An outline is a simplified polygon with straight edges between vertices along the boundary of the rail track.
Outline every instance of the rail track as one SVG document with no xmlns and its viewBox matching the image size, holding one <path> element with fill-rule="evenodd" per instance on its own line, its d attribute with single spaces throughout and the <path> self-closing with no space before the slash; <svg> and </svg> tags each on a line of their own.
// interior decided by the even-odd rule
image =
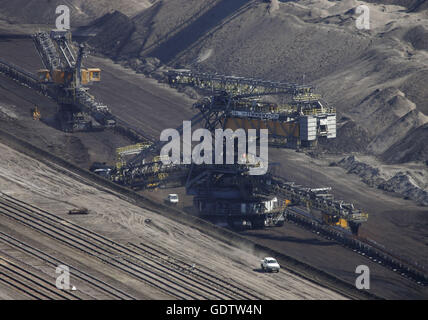
<svg viewBox="0 0 428 320">
<path fill-rule="evenodd" d="M 310 230 L 329 240 L 333 240 L 361 255 L 370 260 L 378 264 L 395 272 L 404 278 L 421 286 L 428 286 L 428 276 L 425 270 L 420 266 L 409 262 L 368 239 L 352 235 L 344 230 L 342 230 L 322 224 L 321 222 L 302 210 L 289 208 L 286 215 L 286 220 L 306 229 Z"/>
<path fill-rule="evenodd" d="M 60 265 L 67 265 L 74 278 L 79 280 L 81 282 L 102 294 L 101 298 L 119 299 L 122 300 L 136 300 L 136 298 L 93 276 L 81 270 L 55 258 L 48 254 L 27 244 L 22 241 L 0 231 L 0 241 L 6 244 L 10 247 L 18 250 L 24 252 L 24 253 L 48 264 L 55 268 Z"/>
<path fill-rule="evenodd" d="M 34 272 L 20 266 L 16 263 L 12 261 L 11 257 L 7 257 L 3 253 L 0 257 L 0 281 L 10 286 L 23 293 L 28 297 L 40 300 L 80 300 L 80 298 L 71 292 L 63 291 L 58 290 L 54 284 L 38 275 Z"/>
<path fill-rule="evenodd" d="M 260 299 L 252 292 L 229 284 L 217 277 L 206 273 L 195 276 L 196 272 L 189 272 L 183 268 L 178 268 L 170 264 L 164 263 L 149 256 L 142 250 L 137 251 L 135 246 L 131 248 L 106 238 L 105 237 L 53 214 L 47 212 L 3 194 L 0 198 L 0 214 L 25 225 L 45 235 L 96 258 L 111 266 L 128 274 L 156 288 L 177 299 Z M 4 235 L 0 235 L 1 240 Z"/>
<path fill-rule="evenodd" d="M 207 270 L 202 266 L 197 266 L 187 263 L 159 250 L 154 248 L 147 244 L 141 243 L 138 245 L 132 243 L 128 243 L 128 245 L 134 248 L 139 252 L 155 262 L 166 264 L 182 272 L 189 274 L 193 277 L 197 278 L 209 285 L 218 288 L 222 290 L 227 288 L 232 293 L 237 292 L 241 292 L 243 296 L 247 295 L 255 299 L 261 299 L 258 296 L 251 293 L 251 289 L 244 288 L 242 284 L 236 285 L 226 280 L 216 276 L 211 272 Z"/>
</svg>

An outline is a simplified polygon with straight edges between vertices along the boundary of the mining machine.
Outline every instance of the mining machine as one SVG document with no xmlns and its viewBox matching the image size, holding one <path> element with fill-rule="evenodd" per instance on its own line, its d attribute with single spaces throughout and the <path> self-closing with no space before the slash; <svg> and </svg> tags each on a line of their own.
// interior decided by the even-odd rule
<svg viewBox="0 0 428 320">
<path fill-rule="evenodd" d="M 241 128 L 246 130 L 253 129 L 269 129 L 269 140 L 271 145 L 295 148 L 310 148 L 316 146 L 319 139 L 332 139 L 336 137 L 336 110 L 328 105 L 319 95 L 315 94 L 312 86 L 247 78 L 195 72 L 188 70 L 169 70 L 168 75 L 169 84 L 174 87 L 183 86 L 191 86 L 208 95 L 195 103 L 193 107 L 199 110 L 203 116 L 206 128 L 212 130 L 219 128 L 235 130 Z M 287 98 L 287 103 L 281 104 L 263 101 L 261 97 L 280 95 Z"/>
<path fill-rule="evenodd" d="M 116 122 L 108 107 L 96 101 L 94 97 L 88 93 L 88 88 L 84 86 L 101 81 L 101 70 L 98 68 L 86 68 L 82 67 L 82 63 L 85 53 L 85 46 L 79 45 L 77 53 L 72 42 L 72 35 L 70 31 L 56 30 L 49 32 L 39 32 L 33 35 L 33 41 L 44 65 L 45 69 L 38 70 L 37 74 L 39 82 L 45 85 L 47 93 L 57 101 L 59 106 L 57 114 L 57 119 L 62 130 L 67 132 L 84 131 L 109 127 L 114 127 Z"/>
<path fill-rule="evenodd" d="M 159 156 L 161 148 L 167 143 L 160 141 L 152 144 L 136 145 L 118 149 L 118 154 L 128 153 L 134 157 L 126 160 L 122 158 L 110 173 L 109 178 L 115 182 L 136 189 L 147 189 L 185 186 L 187 194 L 193 196 L 194 206 L 199 216 L 217 223 L 224 223 L 234 228 L 260 228 L 282 225 L 288 216 L 304 210 L 308 217 L 326 225 L 356 233 L 361 223 L 367 220 L 367 214 L 361 210 L 354 208 L 353 204 L 334 199 L 329 188 L 307 188 L 282 180 L 269 172 L 263 175 L 250 175 L 250 169 L 264 164 L 251 161 L 237 161 L 240 156 L 251 160 L 251 154 L 238 154 L 235 142 L 235 164 L 215 164 L 214 158 L 211 164 L 176 164 L 167 162 Z M 191 120 L 192 126 L 201 125 L 214 134 L 215 128 L 232 129 L 242 128 L 249 129 L 268 128 L 273 138 L 280 137 L 299 146 L 309 145 L 320 137 L 331 138 L 335 137 L 335 110 L 326 106 L 319 96 L 313 93 L 311 87 L 298 85 L 260 80 L 204 74 L 176 70 L 168 72 L 169 82 L 173 85 L 189 85 L 210 90 L 212 95 L 197 102 L 193 107 L 199 111 Z M 292 104 L 285 106 L 263 102 L 258 99 L 262 95 L 291 95 Z M 182 135 L 182 126 L 176 129 Z"/>
</svg>

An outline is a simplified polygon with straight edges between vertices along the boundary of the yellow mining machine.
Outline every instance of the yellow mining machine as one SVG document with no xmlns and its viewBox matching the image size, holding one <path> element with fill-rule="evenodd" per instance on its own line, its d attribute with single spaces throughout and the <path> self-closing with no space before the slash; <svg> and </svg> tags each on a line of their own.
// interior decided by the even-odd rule
<svg viewBox="0 0 428 320">
<path fill-rule="evenodd" d="M 318 139 L 332 139 L 336 137 L 336 110 L 328 106 L 326 102 L 322 100 L 320 95 L 314 93 L 312 86 L 248 78 L 196 72 L 188 70 L 169 70 L 168 75 L 169 82 L 172 87 L 183 86 L 191 86 L 210 95 L 194 104 L 194 108 L 199 109 L 204 117 L 206 128 L 212 130 L 219 128 L 235 130 L 241 128 L 245 130 L 254 129 L 269 129 L 269 144 L 295 148 L 316 146 Z M 279 95 L 284 98 L 288 98 L 288 102 L 283 105 L 262 101 L 261 97 Z"/>
<path fill-rule="evenodd" d="M 37 72 L 39 82 L 46 85 L 50 95 L 56 99 L 59 105 L 57 117 L 60 123 L 62 131 L 84 131 L 93 129 L 93 126 L 101 128 L 114 126 L 116 122 L 106 106 L 99 103 L 89 94 L 87 93 L 88 89 L 84 86 L 101 80 L 101 69 L 97 68 L 82 68 L 82 61 L 85 53 L 83 44 L 79 46 L 77 52 L 73 45 L 71 31 L 53 30 L 50 33 L 46 32 L 39 32 L 33 35 L 34 43 L 43 63 L 46 67 Z"/>
<path fill-rule="evenodd" d="M 178 164 L 163 161 L 157 156 L 166 142 L 158 142 L 153 144 L 128 146 L 117 150 L 118 159 L 116 167 L 111 170 L 108 177 L 114 182 L 138 189 L 168 187 L 175 183 L 186 187 L 186 193 L 193 196 L 194 205 L 200 216 L 216 222 L 227 222 L 230 226 L 240 228 L 261 228 L 271 226 L 281 226 L 287 217 L 296 212 L 302 212 L 310 219 L 317 219 L 310 211 L 317 210 L 320 214 L 319 223 L 348 230 L 357 233 L 359 225 L 367 220 L 367 214 L 340 200 L 335 200 L 328 191 L 332 188 L 307 188 L 283 180 L 269 173 L 262 175 L 249 174 L 255 165 L 250 163 L 225 165 L 219 164 Z M 214 90 L 213 96 L 202 99 L 193 106 L 200 112 L 191 119 L 193 126 L 204 120 L 204 127 L 212 132 L 217 128 L 229 129 L 255 129 L 266 128 L 282 137 L 310 143 L 321 136 L 332 138 L 336 135 L 335 110 L 327 107 L 320 101 L 320 97 L 312 92 L 310 87 L 259 80 L 195 73 L 184 71 L 170 71 L 169 80 L 172 85 L 189 84 Z M 290 94 L 294 102 L 284 106 L 263 102 L 253 98 L 273 94 Z M 127 161 L 123 160 L 123 155 L 136 155 Z M 243 155 L 238 155 L 235 147 L 235 158 Z M 184 133 L 177 127 L 177 132 Z"/>
</svg>

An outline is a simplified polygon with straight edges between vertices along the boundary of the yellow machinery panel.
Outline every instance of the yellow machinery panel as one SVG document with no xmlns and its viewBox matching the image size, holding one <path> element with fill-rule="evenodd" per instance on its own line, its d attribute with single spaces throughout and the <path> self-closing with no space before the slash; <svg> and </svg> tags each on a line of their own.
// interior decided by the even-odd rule
<svg viewBox="0 0 428 320">
<path fill-rule="evenodd" d="M 49 82 L 51 77 L 50 76 L 49 70 L 45 69 L 40 69 L 42 70 L 38 70 L 37 75 L 40 82 Z"/>
<path fill-rule="evenodd" d="M 340 227 L 344 229 L 348 229 L 348 221 L 342 218 L 336 218 L 336 219 L 329 215 L 325 214 L 323 214 L 323 221 L 327 224 L 331 226 L 336 226 Z"/>
<path fill-rule="evenodd" d="M 240 128 L 247 130 L 250 129 L 268 129 L 270 134 L 279 137 L 294 137 L 298 138 L 300 135 L 300 127 L 298 122 L 283 122 L 271 120 L 251 119 L 237 118 L 231 117 L 227 118 L 224 129 L 236 130 Z"/>
<path fill-rule="evenodd" d="M 66 73 L 61 70 L 54 70 L 52 73 L 52 80 L 49 70 L 45 69 L 42 69 L 37 72 L 38 78 L 40 82 L 47 82 L 52 81 L 58 84 L 64 84 L 66 79 L 70 82 L 73 77 L 71 73 Z M 101 75 L 101 70 L 98 68 L 91 68 L 87 69 L 81 69 L 81 84 L 85 85 L 91 82 L 97 82 L 101 80 L 100 73 Z"/>
<path fill-rule="evenodd" d="M 73 76 L 71 73 L 67 73 L 62 70 L 54 70 L 52 73 L 53 82 L 57 83 L 58 84 L 63 84 L 72 80 Z"/>
<path fill-rule="evenodd" d="M 64 83 L 64 72 L 61 70 L 54 70 L 52 76 L 54 82 L 57 83 Z"/>
<path fill-rule="evenodd" d="M 345 229 L 349 228 L 348 227 L 348 221 L 344 219 L 340 218 L 338 223 L 337 225 Z"/>
<path fill-rule="evenodd" d="M 81 84 L 86 84 L 90 82 L 90 77 L 89 73 L 87 69 L 82 69 L 81 72 Z"/>
<path fill-rule="evenodd" d="M 102 81 L 101 80 L 101 69 L 97 68 L 88 68 L 87 70 L 89 74 L 89 81 L 94 82 Z"/>
</svg>

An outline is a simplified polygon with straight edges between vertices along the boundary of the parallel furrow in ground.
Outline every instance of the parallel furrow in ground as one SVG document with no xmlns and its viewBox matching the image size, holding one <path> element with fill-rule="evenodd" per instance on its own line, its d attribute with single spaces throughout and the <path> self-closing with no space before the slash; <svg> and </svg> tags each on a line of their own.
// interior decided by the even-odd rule
<svg viewBox="0 0 428 320">
<path fill-rule="evenodd" d="M 200 277 L 194 277 L 148 258 L 129 248 L 52 214 L 11 198 L 6 199 L 3 197 L 0 202 L 0 213 L 67 244 L 97 258 L 150 284 L 180 299 L 243 299 L 256 298 L 254 295 L 231 289 L 230 286 L 221 285 L 213 286 Z"/>
</svg>

